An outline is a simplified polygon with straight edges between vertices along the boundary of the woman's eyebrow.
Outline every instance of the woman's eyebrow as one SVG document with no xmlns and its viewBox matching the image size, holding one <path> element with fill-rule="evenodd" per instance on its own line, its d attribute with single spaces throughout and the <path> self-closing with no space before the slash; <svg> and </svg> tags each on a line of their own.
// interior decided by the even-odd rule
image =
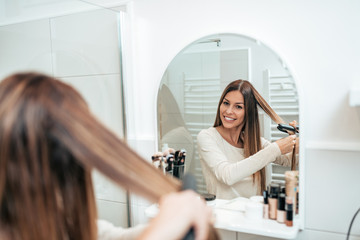
<svg viewBox="0 0 360 240">
<path fill-rule="evenodd" d="M 245 104 L 242 102 L 237 102 L 234 104 Z M 224 101 L 225 100 L 229 102 L 229 100 L 224 97 Z"/>
</svg>

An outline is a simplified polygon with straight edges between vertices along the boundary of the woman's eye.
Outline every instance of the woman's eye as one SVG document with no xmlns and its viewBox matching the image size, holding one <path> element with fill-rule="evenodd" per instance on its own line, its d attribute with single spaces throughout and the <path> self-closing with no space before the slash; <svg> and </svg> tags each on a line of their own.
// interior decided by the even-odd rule
<svg viewBox="0 0 360 240">
<path fill-rule="evenodd" d="M 229 105 L 229 103 L 225 101 L 222 103 L 225 105 Z"/>
<path fill-rule="evenodd" d="M 243 107 L 239 105 L 237 105 L 236 108 L 238 109 L 242 109 Z"/>
</svg>

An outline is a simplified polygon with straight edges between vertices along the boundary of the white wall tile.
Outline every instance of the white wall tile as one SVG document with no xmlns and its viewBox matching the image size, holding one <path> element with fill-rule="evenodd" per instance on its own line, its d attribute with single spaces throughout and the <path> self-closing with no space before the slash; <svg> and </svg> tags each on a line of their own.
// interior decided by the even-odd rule
<svg viewBox="0 0 360 240">
<path fill-rule="evenodd" d="M 98 216 L 99 219 L 103 219 L 108 221 L 112 223 L 116 226 L 127 227 L 127 211 L 126 204 L 109 201 L 103 200 L 97 200 Z"/>
<path fill-rule="evenodd" d="M 62 78 L 63 81 L 71 85 L 79 91 L 88 103 L 91 110 L 102 122 L 119 136 L 123 137 L 122 124 L 121 102 L 120 79 L 120 75 L 115 74 L 113 75 L 100 75 L 94 76 L 74 77 Z M 93 178 L 96 198 L 100 199 L 126 203 L 126 191 L 98 172 L 93 172 Z"/>
<path fill-rule="evenodd" d="M 151 138 L 144 137 L 141 139 L 136 138 L 132 138 L 132 136 L 129 136 L 127 140 L 128 145 L 133 149 L 141 156 L 145 159 L 144 160 L 151 162 L 151 157 L 154 153 L 156 151 L 155 146 L 155 139 Z"/>
<path fill-rule="evenodd" d="M 132 224 L 132 226 L 135 226 L 139 224 L 143 224 L 148 222 L 151 220 L 145 215 L 145 211 L 147 207 L 148 206 L 135 205 L 131 205 Z"/>
<path fill-rule="evenodd" d="M 50 31 L 49 24 L 49 20 L 38 20 L 29 22 L 10 25 L 0 27 L 0 79 L 12 73 L 20 71 L 37 71 L 46 73 L 52 75 L 51 54 Z"/>
<path fill-rule="evenodd" d="M 109 10 L 96 10 L 93 11 L 65 16 L 51 19 L 51 33 L 54 61 L 54 74 L 59 77 L 87 75 L 92 74 L 107 74 L 120 73 L 120 66 L 118 32 L 117 13 Z"/>
<path fill-rule="evenodd" d="M 74 77 L 60 78 L 65 82 L 71 85 L 79 91 L 88 103 L 91 110 L 102 122 L 119 136 L 123 136 L 122 124 L 121 87 L 120 83 L 121 81 L 119 73 L 112 75 L 85 76 L 81 77 Z"/>
<path fill-rule="evenodd" d="M 126 203 L 126 191 L 122 188 L 103 175 L 99 172 L 97 171 L 93 171 L 92 175 L 94 188 L 95 190 L 95 195 L 96 199 L 106 200 L 123 203 Z"/>
</svg>

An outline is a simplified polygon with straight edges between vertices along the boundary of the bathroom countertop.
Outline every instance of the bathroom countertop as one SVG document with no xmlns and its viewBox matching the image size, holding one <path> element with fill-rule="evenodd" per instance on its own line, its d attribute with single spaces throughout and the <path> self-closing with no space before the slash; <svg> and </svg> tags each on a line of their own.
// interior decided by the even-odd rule
<svg viewBox="0 0 360 240">
<path fill-rule="evenodd" d="M 299 229 L 299 225 L 296 216 L 293 222 L 293 227 L 288 227 L 284 224 L 279 224 L 276 220 L 264 219 L 255 220 L 249 219 L 245 216 L 245 203 L 251 200 L 244 198 L 237 198 L 232 200 L 215 199 L 214 201 L 207 202 L 213 209 L 216 219 L 215 224 L 215 228 L 221 229 L 229 231 L 241 232 L 245 233 L 277 238 L 286 239 L 293 239 L 297 236 Z M 158 212 L 158 208 L 157 204 L 153 204 L 145 210 L 145 216 L 152 218 L 156 216 Z"/>
</svg>

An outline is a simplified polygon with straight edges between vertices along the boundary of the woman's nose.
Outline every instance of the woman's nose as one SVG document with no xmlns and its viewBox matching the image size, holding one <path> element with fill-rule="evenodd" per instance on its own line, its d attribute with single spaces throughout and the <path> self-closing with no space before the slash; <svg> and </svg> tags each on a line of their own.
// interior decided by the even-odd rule
<svg viewBox="0 0 360 240">
<path fill-rule="evenodd" d="M 230 106 L 226 109 L 226 113 L 232 113 L 232 107 Z"/>
</svg>

